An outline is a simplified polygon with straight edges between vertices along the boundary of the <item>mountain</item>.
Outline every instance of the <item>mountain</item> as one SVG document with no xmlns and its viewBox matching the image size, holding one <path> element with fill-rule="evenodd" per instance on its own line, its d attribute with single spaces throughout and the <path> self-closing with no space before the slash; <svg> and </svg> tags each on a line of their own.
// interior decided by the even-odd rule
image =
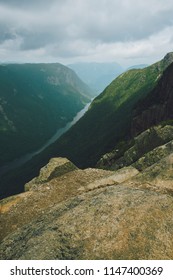
<svg viewBox="0 0 173 280">
<path fill-rule="evenodd" d="M 111 152 L 104 155 L 97 164 L 98 167 L 117 170 L 118 168 L 132 164 L 136 167 L 141 170 L 151 164 L 152 161 L 153 165 L 161 156 L 169 154 L 173 148 L 171 141 L 173 137 L 173 90 L 173 62 L 166 70 L 156 86 L 147 96 L 139 101 L 133 108 L 130 131 L 131 131 L 131 136 L 130 140 L 120 142 Z M 163 148 L 156 148 L 160 146 Z M 167 144 L 167 146 L 161 146 Z"/>
<path fill-rule="evenodd" d="M 94 94 L 77 76 L 72 70 L 60 64 L 57 63 L 53 64 L 8 64 L 0 66 L 0 166 L 39 148 L 60 128 L 66 125 L 90 100 Z"/>
<path fill-rule="evenodd" d="M 131 127 L 134 116 L 134 110 L 136 105 L 141 101 L 148 97 L 149 98 L 153 95 L 152 91 L 161 79 L 164 71 L 170 64 L 173 60 L 173 53 L 170 53 L 165 56 L 163 60 L 143 69 L 132 69 L 122 74 L 118 77 L 96 98 L 95 98 L 86 114 L 80 119 L 78 123 L 74 126 L 52 146 L 54 156 L 60 156 L 67 157 L 75 163 L 76 165 L 81 167 L 94 166 L 101 156 L 107 152 L 111 151 L 114 147 L 123 141 L 126 141 L 132 137 L 131 132 L 132 128 Z M 171 72 L 172 64 L 167 72 Z M 169 116 L 165 115 L 165 119 Z"/>
<path fill-rule="evenodd" d="M 1 198 L 17 193 L 22 192 L 24 184 L 38 174 L 41 167 L 45 165 L 51 157 L 66 157 L 79 167 L 83 168 L 95 166 L 102 156 L 103 160 L 100 166 L 103 168 L 109 168 L 110 162 L 109 158 L 114 158 L 110 161 L 116 162 L 118 159 L 122 165 L 126 166 L 126 160 L 120 160 L 124 152 L 134 144 L 133 137 L 143 131 L 141 129 L 138 131 L 140 117 L 136 117 L 143 109 L 136 109 L 145 103 L 148 98 L 153 95 L 153 90 L 162 80 L 162 76 L 169 64 L 168 75 L 172 68 L 171 61 L 173 61 L 173 54 L 169 53 L 163 60 L 143 69 L 132 69 L 122 74 L 113 81 L 92 103 L 89 109 L 81 119 L 66 133 L 58 140 L 39 155 L 35 157 L 27 163 L 20 167 L 6 173 L 2 175 L 0 179 L 1 191 Z M 153 107 L 150 111 L 150 117 L 145 118 L 145 123 L 149 119 L 151 125 L 160 124 L 157 122 L 151 122 Z M 148 128 L 142 120 L 140 123 L 144 130 Z M 162 118 L 166 121 L 167 115 L 163 109 Z M 104 160 L 108 157 L 108 162 Z M 167 83 L 165 79 L 165 84 Z"/>
<path fill-rule="evenodd" d="M 71 64 L 67 66 L 74 70 L 81 79 L 98 93 L 101 93 L 112 81 L 116 77 L 125 70 L 117 63 L 99 63 L 93 62 L 91 63 L 81 63 Z"/>
<path fill-rule="evenodd" d="M 43 154 L 32 160 L 28 166 L 18 170 L 19 182 L 25 169 L 30 170 L 42 160 L 47 160 L 47 153 L 51 156 L 54 148 L 68 148 L 71 144 L 75 152 L 80 148 L 78 155 L 82 164 L 86 161 L 88 165 L 88 156 L 95 152 L 94 157 L 102 148 L 103 138 L 98 142 L 103 132 L 106 136 L 105 143 L 109 142 L 109 138 L 113 133 L 115 137 L 110 152 L 103 155 L 97 163 L 97 167 L 80 169 L 72 162 L 66 158 L 60 157 L 53 158 L 30 180 L 25 185 L 23 193 L 0 200 L 0 260 L 31 260 L 35 259 L 48 260 L 52 259 L 65 260 L 106 260 L 145 260 L 169 260 L 173 258 L 173 241 L 172 237 L 173 225 L 172 215 L 173 209 L 173 81 L 173 73 L 172 52 L 161 61 L 143 70 L 131 70 L 117 78 L 101 95 L 94 100 L 89 110 L 79 122 L 54 145 Z M 84 153 L 79 145 L 78 138 L 84 142 L 83 147 L 89 143 Z M 88 139 L 82 138 L 92 131 L 92 124 L 94 127 L 95 135 L 89 134 Z M 92 142 L 96 137 L 95 150 L 90 151 Z M 117 129 L 117 120 L 121 125 L 122 131 Z M 78 129 L 81 127 L 80 121 L 84 126 L 82 132 Z M 57 152 L 69 153 L 70 149 Z M 107 107 L 102 106 L 104 101 Z M 100 120 L 103 127 L 101 130 Z M 101 117 L 103 112 L 105 117 Z M 13 187 L 14 179 L 11 184 Z"/>
<path fill-rule="evenodd" d="M 126 69 L 127 71 L 133 69 L 142 69 L 147 67 L 150 65 L 144 64 L 139 64 L 137 65 L 133 65 L 129 67 Z"/>
</svg>

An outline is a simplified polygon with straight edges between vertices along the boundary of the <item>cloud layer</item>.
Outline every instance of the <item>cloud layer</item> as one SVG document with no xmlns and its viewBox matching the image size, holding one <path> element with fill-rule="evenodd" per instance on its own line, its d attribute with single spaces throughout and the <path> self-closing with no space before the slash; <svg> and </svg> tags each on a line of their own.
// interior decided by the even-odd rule
<svg viewBox="0 0 173 280">
<path fill-rule="evenodd" d="M 172 0 L 152 0 L 148 1 L 138 0 L 73 0 L 29 0 L 0 0 L 0 61 L 37 62 L 56 62 L 69 63 L 79 61 L 116 61 L 123 64 L 150 63 L 159 59 L 172 49 L 173 37 L 173 5 Z"/>
</svg>

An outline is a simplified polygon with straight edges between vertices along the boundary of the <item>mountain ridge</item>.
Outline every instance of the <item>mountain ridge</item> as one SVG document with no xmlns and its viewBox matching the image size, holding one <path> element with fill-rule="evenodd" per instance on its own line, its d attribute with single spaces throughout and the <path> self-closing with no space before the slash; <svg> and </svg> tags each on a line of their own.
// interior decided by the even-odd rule
<svg viewBox="0 0 173 280">
<path fill-rule="evenodd" d="M 133 143 L 132 126 L 135 105 L 138 104 L 139 99 L 144 100 L 151 91 L 158 83 L 161 77 L 160 73 L 167 67 L 172 60 L 172 53 L 170 53 L 160 62 L 158 62 L 147 68 L 137 70 L 133 69 L 120 75 L 110 86 L 106 88 L 102 94 L 94 100 L 90 106 L 89 110 L 78 123 L 77 123 L 54 144 L 47 148 L 43 153 L 38 156 L 36 156 L 26 164 L 19 168 L 17 168 L 12 172 L 8 172 L 1 177 L 1 184 L 6 191 L 13 190 L 12 194 L 21 192 L 25 183 L 37 175 L 38 175 L 40 168 L 47 164 L 50 158 L 55 157 L 66 157 L 79 167 L 85 168 L 88 167 L 94 167 L 102 156 L 107 153 L 111 154 L 112 150 L 118 150 L 119 152 L 115 154 L 115 160 L 121 157 L 126 150 L 131 147 Z M 114 97 L 115 85 L 122 90 L 118 95 L 119 99 L 117 104 L 114 103 L 117 101 L 117 96 Z M 129 86 L 133 89 L 130 94 L 128 92 Z M 132 80 L 128 77 L 127 81 L 125 76 L 134 78 Z M 142 87 L 142 97 L 140 93 Z M 3 197 L 8 195 L 4 193 Z M 126 83 L 122 84 L 123 80 Z"/>
<path fill-rule="evenodd" d="M 145 84 L 147 75 L 153 74 L 149 84 L 148 95 L 144 90 L 140 100 L 132 98 L 134 106 L 130 107 L 132 116 L 128 131 L 131 133 L 131 127 L 137 116 L 139 128 L 135 126 L 135 131 L 128 137 L 121 140 L 109 154 L 104 154 L 95 168 L 80 169 L 72 162 L 66 158 L 59 157 L 53 158 L 46 164 L 34 178 L 25 184 L 25 192 L 4 199 L 0 201 L 1 220 L 0 225 L 0 259 L 7 260 L 35 260 L 39 259 L 44 260 L 54 259 L 63 260 L 84 260 L 88 259 L 95 260 L 99 259 L 106 260 L 141 260 L 145 259 L 156 260 L 168 260 L 173 258 L 173 241 L 172 237 L 173 225 L 172 215 L 173 209 L 173 137 L 172 104 L 173 88 L 172 84 L 173 70 L 173 63 L 168 66 L 172 54 L 167 56 L 165 60 L 156 64 L 141 76 L 134 70 L 130 70 L 130 74 L 133 79 L 131 84 L 133 89 L 141 89 L 140 83 L 144 82 L 144 89 L 148 88 L 148 84 Z M 153 109 L 154 116 L 157 122 L 144 122 L 141 113 L 148 110 L 148 118 L 152 117 L 149 108 L 159 104 L 164 107 L 167 115 L 161 114 L 161 118 L 157 119 L 157 115 Z M 119 101 L 116 108 L 131 100 L 121 92 Z M 110 95 L 108 101 L 103 92 L 100 97 L 106 100 L 109 110 L 113 105 L 114 96 Z M 99 103 L 101 98 L 96 98 L 94 105 L 89 106 L 91 111 Z M 130 80 L 121 87 L 125 89 Z M 116 85 L 122 86 L 116 81 L 111 86 Z M 133 81 L 138 81 L 136 88 Z M 168 68 L 161 72 L 167 64 Z M 119 80 L 124 80 L 123 75 Z M 72 142 L 74 146 L 77 142 Z M 105 90 L 109 92 L 109 88 Z"/>
<path fill-rule="evenodd" d="M 165 56 L 163 60 L 143 69 L 132 69 L 122 74 L 113 81 L 99 96 L 94 99 L 85 115 L 81 118 L 77 124 L 73 127 L 51 147 L 55 151 L 54 155 L 57 156 L 59 155 L 71 159 L 76 164 L 81 167 L 94 166 L 101 156 L 115 147 L 122 139 L 126 140 L 131 137 L 131 124 L 133 116 L 133 109 L 138 102 L 146 97 L 153 89 L 156 86 L 164 71 L 173 60 L 173 53 L 170 53 Z M 71 143 L 76 143 L 76 146 L 71 147 Z"/>
<path fill-rule="evenodd" d="M 10 64 L 4 66 L 0 66 L 0 124 L 1 165 L 42 146 L 57 130 L 57 129 L 62 127 L 76 115 L 92 97 L 93 93 L 77 76 L 72 70 L 58 63 L 52 64 Z"/>
</svg>

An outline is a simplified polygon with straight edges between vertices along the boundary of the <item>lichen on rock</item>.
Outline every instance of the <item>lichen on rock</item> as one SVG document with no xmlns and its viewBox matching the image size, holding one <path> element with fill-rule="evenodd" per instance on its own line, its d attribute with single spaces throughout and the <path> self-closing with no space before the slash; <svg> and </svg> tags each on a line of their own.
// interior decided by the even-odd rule
<svg viewBox="0 0 173 280">
<path fill-rule="evenodd" d="M 132 165 L 139 170 L 143 170 L 149 166 L 155 163 L 162 158 L 168 155 L 173 149 L 172 141 L 173 139 L 173 126 L 169 125 L 162 126 L 160 125 L 148 129 L 137 136 L 134 139 L 131 143 L 133 144 L 129 147 L 127 142 L 127 150 L 124 145 L 123 149 L 125 149 L 124 153 L 121 157 L 117 157 L 117 151 L 115 150 L 108 154 L 104 155 L 98 163 L 97 166 L 101 168 L 111 169 L 112 170 L 116 170 L 123 167 Z"/>
</svg>

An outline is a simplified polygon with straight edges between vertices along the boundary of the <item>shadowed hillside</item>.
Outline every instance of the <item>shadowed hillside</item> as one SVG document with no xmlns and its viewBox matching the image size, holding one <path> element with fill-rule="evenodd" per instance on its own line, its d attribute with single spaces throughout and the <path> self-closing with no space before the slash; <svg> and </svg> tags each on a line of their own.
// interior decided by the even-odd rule
<svg viewBox="0 0 173 280">
<path fill-rule="evenodd" d="M 136 69 L 130 70 L 122 74 L 113 81 L 92 103 L 88 111 L 75 126 L 70 129 L 66 134 L 53 145 L 54 155 L 58 155 L 67 157 L 81 167 L 94 166 L 101 156 L 105 153 L 112 150 L 120 141 L 131 139 L 131 125 L 133 118 L 133 111 L 136 105 L 147 97 L 158 83 L 162 76 L 163 72 L 173 60 L 173 53 L 169 53 L 163 60 L 143 69 Z"/>
<path fill-rule="evenodd" d="M 93 93 L 77 76 L 72 70 L 60 64 L 16 64 L 12 65 L 8 65 L 0 66 L 0 166 L 27 153 L 41 147 L 53 134 L 58 129 L 62 127 L 74 117 L 78 111 L 80 111 L 91 98 Z"/>
<path fill-rule="evenodd" d="M 53 157 L 55 151 L 51 147 L 18 170 L 6 177 L 11 178 L 11 182 L 23 182 L 32 175 L 23 188 L 24 192 L 20 194 L 6 198 L 0 201 L 0 260 L 25 260 L 36 259 L 47 260 L 51 259 L 66 260 L 106 259 L 115 260 L 168 260 L 173 259 L 173 241 L 172 237 L 173 225 L 172 215 L 173 209 L 173 117 L 172 113 L 173 103 L 173 64 L 170 64 L 173 54 L 169 54 L 160 62 L 140 71 L 132 70 L 122 75 L 111 84 L 92 104 L 87 114 L 65 135 L 52 147 L 65 148 L 64 152 L 60 150 L 56 153 L 68 153 L 72 150 L 80 164 L 89 165 L 89 157 L 93 155 L 93 163 L 104 148 L 111 139 L 114 149 L 102 156 L 95 168 L 79 169 L 73 162 L 61 157 L 51 158 L 49 162 L 38 171 L 41 166 L 45 164 L 49 157 Z M 91 149 L 93 142 L 95 149 Z"/>
<path fill-rule="evenodd" d="M 135 69 L 128 71 L 117 78 L 106 88 L 104 92 L 93 101 L 87 113 L 65 134 L 55 143 L 48 148 L 41 154 L 35 157 L 29 162 L 21 167 L 14 170 L 3 175 L 1 179 L 1 184 L 3 187 L 3 192 L 2 197 L 23 191 L 24 184 L 39 173 L 39 169 L 47 163 L 50 158 L 60 156 L 69 158 L 73 162 L 79 167 L 87 167 L 95 166 L 102 156 L 102 159 L 98 166 L 104 168 L 111 168 L 112 164 L 116 165 L 116 169 L 129 164 L 129 155 L 131 156 L 131 150 L 127 154 L 127 158 L 122 158 L 124 153 L 130 149 L 135 143 L 132 132 L 132 127 L 135 127 L 135 117 L 138 111 L 138 106 L 142 106 L 143 102 L 152 96 L 154 91 L 157 93 L 157 86 L 165 79 L 165 91 L 170 88 L 170 93 L 164 96 L 171 96 L 171 78 L 167 80 L 167 75 L 171 77 L 172 65 L 164 72 L 165 69 L 171 64 L 172 58 L 172 53 L 169 53 L 163 60 L 144 69 Z M 168 138 L 161 140 L 158 135 L 154 132 L 150 136 L 152 140 L 149 142 L 160 145 L 165 144 Z M 132 157 L 130 164 L 133 164 L 133 159 L 138 160 L 143 151 L 149 152 L 156 146 L 150 145 L 136 153 L 136 157 Z M 158 122 L 167 121 L 168 114 L 163 111 L 162 118 Z M 150 122 L 153 126 L 155 123 Z M 140 117 L 136 119 L 142 120 Z M 164 71 L 163 78 L 161 77 Z M 142 121 L 140 127 L 144 122 Z M 109 152 L 111 154 L 105 154 Z"/>
</svg>

